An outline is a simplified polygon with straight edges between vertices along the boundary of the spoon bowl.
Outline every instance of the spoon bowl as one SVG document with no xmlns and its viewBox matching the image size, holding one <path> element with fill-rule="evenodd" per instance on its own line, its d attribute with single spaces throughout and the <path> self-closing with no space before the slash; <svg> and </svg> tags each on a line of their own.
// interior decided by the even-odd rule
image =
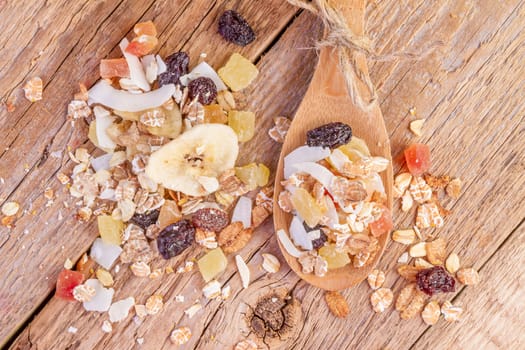
<svg viewBox="0 0 525 350">
<path fill-rule="evenodd" d="M 380 108 L 376 103 L 370 111 L 366 112 L 355 105 L 349 95 L 343 74 L 339 68 L 337 48 L 326 47 L 321 50 L 318 64 L 309 87 L 289 129 L 281 151 L 276 174 L 275 184 L 273 214 L 275 231 L 282 229 L 287 233 L 292 219 L 292 215 L 281 210 L 277 202 L 280 192 L 284 190 L 281 182 L 283 178 L 284 157 L 298 147 L 305 144 L 307 131 L 325 124 L 338 121 L 350 125 L 355 136 L 364 139 L 368 146 L 372 155 L 387 158 L 390 162 L 388 168 L 380 174 L 384 185 L 387 198 L 387 207 L 392 210 L 392 200 L 393 172 L 391 164 L 391 156 L 390 143 Z M 278 239 L 280 248 L 289 266 L 305 281 L 317 287 L 327 290 L 342 290 L 356 285 L 366 278 L 381 256 L 387 243 L 388 234 L 378 237 L 380 247 L 378 252 L 366 267 L 356 268 L 350 264 L 339 269 L 331 270 L 323 277 L 319 277 L 313 274 L 304 274 L 297 259 L 289 254 Z M 364 31 L 364 20 L 365 0 L 332 0 L 331 5 L 340 10 L 344 14 L 351 29 L 358 35 L 362 35 Z M 357 53 L 356 58 L 356 64 L 364 73 L 368 74 L 366 58 L 363 54 Z M 367 97 L 368 92 L 364 84 L 358 83 L 358 91 L 363 97 Z"/>
</svg>

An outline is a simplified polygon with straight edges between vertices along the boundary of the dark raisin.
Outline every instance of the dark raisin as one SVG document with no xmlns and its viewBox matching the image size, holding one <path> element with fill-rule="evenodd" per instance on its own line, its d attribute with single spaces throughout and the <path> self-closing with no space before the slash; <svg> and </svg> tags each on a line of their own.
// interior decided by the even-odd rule
<svg viewBox="0 0 525 350">
<path fill-rule="evenodd" d="M 194 242 L 195 238 L 195 228 L 189 220 L 184 219 L 168 226 L 161 231 L 157 238 L 157 244 L 159 252 L 164 259 L 169 259 L 180 254 Z"/>
<path fill-rule="evenodd" d="M 241 46 L 245 46 L 254 41 L 256 37 L 253 30 L 245 19 L 237 12 L 232 10 L 228 10 L 220 17 L 219 22 L 219 33 L 228 41 Z"/>
<path fill-rule="evenodd" d="M 181 82 L 179 80 L 181 76 L 188 73 L 189 57 L 186 52 L 176 52 L 166 58 L 165 61 L 168 70 L 160 75 L 158 81 L 160 86 L 168 84 L 178 84 Z"/>
<path fill-rule="evenodd" d="M 444 268 L 440 266 L 436 266 L 425 270 L 419 271 L 416 277 L 419 290 L 431 296 L 436 293 L 440 293 L 455 292 L 455 279 L 450 275 L 446 272 Z"/>
<path fill-rule="evenodd" d="M 323 230 L 321 225 L 316 225 L 316 226 L 312 228 L 305 223 L 307 222 L 303 222 L 303 225 L 306 231 L 309 232 L 319 230 L 320 234 L 319 238 L 312 240 L 312 244 L 314 249 L 318 249 L 323 246 L 326 241 L 327 241 L 327 237 Z"/>
<path fill-rule="evenodd" d="M 352 130 L 350 126 L 346 124 L 339 122 L 335 122 L 333 123 L 329 123 L 308 131 L 307 134 L 307 145 L 311 147 L 319 146 L 324 147 L 328 147 L 333 149 L 346 144 L 351 141 L 352 135 Z"/>
<path fill-rule="evenodd" d="M 207 231 L 220 232 L 227 226 L 229 222 L 229 218 L 227 213 L 219 209 L 211 208 L 204 208 L 196 211 L 192 216 L 192 221 L 195 226 L 202 229 Z"/>
<path fill-rule="evenodd" d="M 141 214 L 135 213 L 131 219 L 129 220 L 133 223 L 139 226 L 145 230 L 151 225 L 156 224 L 157 221 L 159 216 L 160 211 L 157 208 L 156 210 L 150 211 L 143 214 Z"/>
<path fill-rule="evenodd" d="M 314 249 L 318 249 L 322 247 L 328 239 L 327 236 L 321 228 L 320 231 L 320 235 L 318 239 L 312 240 L 312 244 Z"/>
<path fill-rule="evenodd" d="M 188 90 L 189 96 L 192 100 L 197 97 L 199 102 L 204 105 L 208 105 L 212 103 L 215 99 L 217 95 L 217 89 L 215 83 L 209 78 L 205 77 L 201 77 L 191 81 L 188 85 Z"/>
</svg>

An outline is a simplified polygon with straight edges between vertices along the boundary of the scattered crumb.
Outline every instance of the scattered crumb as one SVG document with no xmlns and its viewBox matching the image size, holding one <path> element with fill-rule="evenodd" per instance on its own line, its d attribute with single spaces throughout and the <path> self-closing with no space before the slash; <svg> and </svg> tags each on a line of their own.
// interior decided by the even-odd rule
<svg viewBox="0 0 525 350">
<path fill-rule="evenodd" d="M 67 331 L 70 333 L 75 334 L 77 333 L 78 329 L 76 327 L 72 326 L 70 326 Z"/>
<path fill-rule="evenodd" d="M 422 130 L 425 120 L 426 119 L 418 119 L 411 122 L 409 127 L 413 134 L 419 137 L 422 135 Z"/>
</svg>

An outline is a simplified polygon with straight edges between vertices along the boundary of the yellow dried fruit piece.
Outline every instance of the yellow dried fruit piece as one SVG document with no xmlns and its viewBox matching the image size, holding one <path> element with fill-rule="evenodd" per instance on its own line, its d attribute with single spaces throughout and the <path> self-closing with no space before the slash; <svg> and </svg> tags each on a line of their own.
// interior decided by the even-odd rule
<svg viewBox="0 0 525 350">
<path fill-rule="evenodd" d="M 120 245 L 122 242 L 122 234 L 124 230 L 124 223 L 120 220 L 115 220 L 112 216 L 108 215 L 100 215 L 97 219 L 99 232 L 102 239 L 105 243 L 109 244 Z"/>
<path fill-rule="evenodd" d="M 253 190 L 258 186 L 263 187 L 268 183 L 270 171 L 264 164 L 251 163 L 242 167 L 235 167 L 235 174 L 243 183 L 247 185 L 247 190 L 249 191 Z"/>
<path fill-rule="evenodd" d="M 361 156 L 369 156 L 371 155 L 367 145 L 364 140 L 354 136 L 353 136 L 348 144 L 338 147 L 338 149 L 346 155 L 350 160 L 355 161 L 361 159 Z"/>
<path fill-rule="evenodd" d="M 140 116 L 142 112 L 131 112 L 114 110 L 113 113 L 118 116 L 125 120 L 135 121 L 139 121 L 140 117 Z"/>
<path fill-rule="evenodd" d="M 343 267 L 349 264 L 351 261 L 347 253 L 338 250 L 335 245 L 327 245 L 319 248 L 319 255 L 327 261 L 328 265 L 328 269 L 335 269 Z"/>
<path fill-rule="evenodd" d="M 200 272 L 205 282 L 209 282 L 226 269 L 227 264 L 227 260 L 221 248 L 217 248 L 210 251 L 199 259 L 197 263 Z"/>
<path fill-rule="evenodd" d="M 110 272 L 104 269 L 100 268 L 99 267 L 96 271 L 96 275 L 97 279 L 101 282 L 104 287 L 108 287 L 113 285 L 114 281 L 112 276 Z"/>
<path fill-rule="evenodd" d="M 160 229 L 164 229 L 167 226 L 174 223 L 178 221 L 182 218 L 182 215 L 176 201 L 170 200 L 166 200 L 161 208 L 158 219 Z"/>
<path fill-rule="evenodd" d="M 237 53 L 233 53 L 226 65 L 218 70 L 218 74 L 224 82 L 232 91 L 237 92 L 247 87 L 257 76 L 259 72 L 256 66 L 251 63 L 248 59 Z"/>
<path fill-rule="evenodd" d="M 146 127 L 149 133 L 156 136 L 175 138 L 181 133 L 182 123 L 182 117 L 179 108 L 175 107 L 170 110 L 163 108 L 156 108 L 160 110 L 165 117 L 165 120 L 162 125 L 157 127 L 151 126 Z M 147 112 L 142 110 L 141 115 Z"/>
<path fill-rule="evenodd" d="M 245 111 L 239 111 L 231 110 L 228 114 L 228 124 L 236 133 L 238 137 L 239 142 L 245 142 L 250 140 L 254 136 L 255 124 L 255 115 L 253 112 Z"/>
<path fill-rule="evenodd" d="M 202 108 L 204 108 L 204 122 L 207 123 L 215 123 L 226 124 L 228 121 L 227 115 L 222 107 L 218 104 L 209 104 L 211 105 L 206 105 Z"/>
<path fill-rule="evenodd" d="M 306 222 L 309 227 L 315 227 L 320 221 L 323 215 L 323 211 L 317 202 L 310 194 L 308 191 L 302 188 L 297 188 L 291 197 L 292 204 L 300 217 Z"/>
</svg>

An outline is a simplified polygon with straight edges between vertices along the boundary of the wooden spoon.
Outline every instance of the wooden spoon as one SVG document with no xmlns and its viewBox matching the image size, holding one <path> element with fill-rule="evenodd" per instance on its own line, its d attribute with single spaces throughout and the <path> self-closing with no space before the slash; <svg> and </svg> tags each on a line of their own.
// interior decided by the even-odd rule
<svg viewBox="0 0 525 350">
<path fill-rule="evenodd" d="M 377 104 L 367 113 L 355 106 L 349 96 L 344 77 L 338 65 L 337 49 L 326 47 L 321 50 L 319 61 L 308 90 L 292 122 L 281 151 L 275 182 L 275 188 L 273 212 L 275 230 L 284 229 L 287 233 L 292 217 L 291 215 L 282 211 L 277 203 L 279 194 L 283 189 L 281 182 L 283 178 L 283 160 L 285 156 L 298 147 L 305 144 L 307 131 L 327 123 L 338 121 L 351 125 L 354 135 L 365 140 L 370 150 L 372 155 L 384 157 L 390 161 L 390 165 L 381 175 L 387 196 L 387 206 L 392 210 L 392 173 L 390 143 L 380 108 Z M 384 251 L 388 237 L 387 233 L 379 238 L 380 250 L 366 267 L 354 268 L 351 264 L 335 270 L 331 270 L 323 277 L 318 277 L 313 274 L 303 274 L 301 266 L 295 257 L 290 256 L 279 240 L 279 245 L 284 256 L 289 265 L 302 279 L 315 286 L 327 290 L 342 290 L 356 285 L 366 278 Z M 366 0 L 332 0 L 330 5 L 341 10 L 349 25 L 356 35 L 362 35 L 364 31 L 364 16 Z M 364 73 L 368 74 L 365 54 L 358 54 L 356 58 L 356 64 Z M 364 84 L 358 82 L 358 91 L 366 99 L 369 93 Z"/>
</svg>

